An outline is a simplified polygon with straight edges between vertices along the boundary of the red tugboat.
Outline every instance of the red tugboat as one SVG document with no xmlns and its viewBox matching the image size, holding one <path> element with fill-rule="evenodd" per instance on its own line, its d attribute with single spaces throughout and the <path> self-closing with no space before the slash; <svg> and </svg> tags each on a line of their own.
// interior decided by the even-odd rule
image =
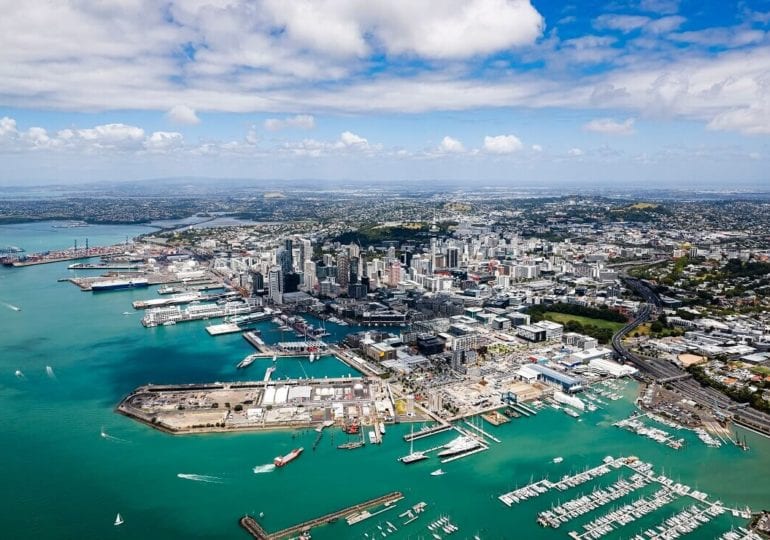
<svg viewBox="0 0 770 540">
<path fill-rule="evenodd" d="M 274 465 L 277 467 L 282 467 L 295 459 L 303 452 L 304 448 L 300 447 L 291 451 L 290 453 L 284 456 L 279 456 L 274 459 Z"/>
</svg>

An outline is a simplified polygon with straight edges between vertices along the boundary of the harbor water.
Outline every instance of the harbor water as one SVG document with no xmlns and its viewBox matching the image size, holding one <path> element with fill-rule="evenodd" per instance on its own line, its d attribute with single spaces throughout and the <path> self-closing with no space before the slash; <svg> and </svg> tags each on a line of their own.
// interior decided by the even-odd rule
<svg viewBox="0 0 770 540">
<path fill-rule="evenodd" d="M 655 470 L 733 506 L 760 509 L 770 507 L 770 440 L 740 429 L 751 449 L 747 452 L 727 443 L 719 448 L 708 448 L 691 432 L 677 432 L 687 443 L 678 451 L 611 425 L 633 412 L 634 382 L 625 387 L 622 398 L 576 419 L 549 407 L 496 428 L 484 422 L 483 428 L 502 440 L 483 452 L 442 465 L 436 456 L 408 466 L 396 460 L 410 451 L 402 436 L 411 430 L 408 424 L 388 426 L 383 444 L 343 452 L 336 447 L 349 439 L 338 429 L 327 429 L 315 451 L 311 449 L 317 435 L 313 430 L 175 436 L 161 433 L 113 412 L 117 402 L 140 384 L 261 380 L 271 360 L 260 360 L 240 371 L 234 365 L 253 350 L 239 334 L 211 337 L 203 330 L 210 320 L 144 329 L 130 302 L 155 296 L 155 288 L 92 294 L 56 280 L 76 274 L 64 262 L 23 268 L 0 268 L 0 404 L 3 430 L 0 520 L 3 538 L 143 539 L 150 538 L 248 538 L 236 521 L 248 512 L 270 532 L 396 490 L 406 496 L 394 509 L 349 527 L 344 520 L 313 530 L 313 539 L 381 538 L 387 520 L 399 529 L 386 536 L 397 539 L 433 537 L 426 525 L 444 515 L 460 528 L 451 538 L 568 538 L 567 533 L 614 507 L 656 490 L 651 484 L 633 495 L 551 530 L 536 524 L 537 513 L 633 473 L 625 468 L 566 492 L 553 491 L 507 508 L 497 496 L 547 476 L 552 480 L 599 465 L 605 456 L 636 456 L 655 465 Z M 54 230 L 49 223 L 0 226 L 0 246 L 13 245 L 32 251 L 70 247 L 76 237 L 79 245 L 116 243 L 150 229 L 141 227 L 97 226 Z M 278 360 L 273 378 L 343 376 L 356 372 L 329 355 L 312 362 L 299 359 Z M 684 498 L 604 537 L 626 539 L 666 519 L 692 501 Z M 693 538 L 712 538 L 747 521 L 725 514 L 689 535 Z M 272 459 L 302 445 L 306 451 L 288 466 L 275 470 Z M 398 514 L 422 500 L 428 504 L 424 513 L 408 526 Z M 456 435 L 450 432 L 414 442 L 416 451 L 446 443 Z M 283 338 L 273 323 L 258 324 L 268 344 Z M 357 329 L 327 323 L 331 341 Z M 125 522 L 119 527 L 112 525 L 118 511 Z M 440 466 L 447 474 L 429 475 Z"/>
</svg>

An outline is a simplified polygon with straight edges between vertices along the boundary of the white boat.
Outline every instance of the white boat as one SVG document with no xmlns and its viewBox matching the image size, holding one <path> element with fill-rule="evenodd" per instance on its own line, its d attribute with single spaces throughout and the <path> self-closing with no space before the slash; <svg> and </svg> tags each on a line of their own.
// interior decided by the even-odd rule
<svg viewBox="0 0 770 540">
<path fill-rule="evenodd" d="M 275 362 L 277 361 L 277 355 L 275 355 L 272 357 L 272 361 Z"/>
<path fill-rule="evenodd" d="M 437 454 L 440 457 L 447 457 L 468 452 L 480 447 L 481 445 L 477 440 L 471 437 L 462 435 L 458 437 L 443 447 L 446 448 Z"/>
<path fill-rule="evenodd" d="M 562 462 L 563 460 L 563 458 L 561 457 L 557 457 L 553 458 L 553 463 L 557 464 Z"/>
<path fill-rule="evenodd" d="M 410 453 L 407 455 L 400 458 L 399 457 L 399 461 L 405 464 L 410 464 L 430 457 L 422 451 L 415 451 L 413 447 L 413 438 L 411 438 L 410 443 Z M 411 434 L 414 433 L 412 424 Z"/>
<path fill-rule="evenodd" d="M 255 353 L 254 353 L 247 356 L 237 364 L 236 368 L 243 368 L 247 367 L 253 363 L 259 356 L 259 354 Z"/>
<path fill-rule="evenodd" d="M 439 469 L 436 470 L 431 472 L 430 474 L 433 476 L 438 476 L 446 474 L 446 472 L 439 468 Z"/>
<path fill-rule="evenodd" d="M 114 526 L 119 526 L 123 524 L 125 522 L 124 521 L 120 513 L 117 513 L 114 523 Z"/>
<path fill-rule="evenodd" d="M 314 362 L 315 358 L 315 353 L 311 352 L 309 356 L 309 360 L 311 363 Z"/>
<path fill-rule="evenodd" d="M 15 372 L 15 376 L 18 378 L 24 378 L 24 375 L 22 371 L 17 369 Z"/>
</svg>

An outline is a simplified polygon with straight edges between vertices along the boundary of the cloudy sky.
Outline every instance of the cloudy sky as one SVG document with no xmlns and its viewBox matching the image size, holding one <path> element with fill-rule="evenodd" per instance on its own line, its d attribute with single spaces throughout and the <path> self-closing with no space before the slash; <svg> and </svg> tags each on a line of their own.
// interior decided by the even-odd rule
<svg viewBox="0 0 770 540">
<path fill-rule="evenodd" d="M 526 0 L 67 0 L 27 2 L 0 0 L 0 184 L 136 179 L 175 176 L 235 177 L 261 179 L 346 179 L 367 182 L 444 180 L 503 181 L 516 185 L 567 183 L 578 185 L 637 183 L 646 185 L 732 187 L 770 185 L 770 1 L 632 0 L 566 2 Z"/>
</svg>

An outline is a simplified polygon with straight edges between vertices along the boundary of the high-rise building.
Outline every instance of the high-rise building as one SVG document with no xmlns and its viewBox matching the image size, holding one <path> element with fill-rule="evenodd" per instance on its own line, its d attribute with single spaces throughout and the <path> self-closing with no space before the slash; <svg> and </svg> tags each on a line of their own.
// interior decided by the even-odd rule
<svg viewBox="0 0 770 540">
<path fill-rule="evenodd" d="M 256 294 L 260 291 L 264 290 L 265 286 L 264 281 L 264 277 L 262 273 L 258 271 L 252 271 L 251 274 L 252 294 Z"/>
<path fill-rule="evenodd" d="M 309 239 L 303 238 L 299 239 L 300 247 L 300 265 L 305 265 L 303 264 L 311 259 L 313 254 L 313 250 L 312 243 Z"/>
<path fill-rule="evenodd" d="M 342 253 L 337 256 L 337 282 L 342 290 L 345 291 L 350 283 L 350 257 L 346 254 Z"/>
<path fill-rule="evenodd" d="M 268 295 L 270 300 L 275 304 L 283 304 L 283 280 L 282 271 L 279 266 L 272 266 L 268 273 Z"/>
<path fill-rule="evenodd" d="M 459 268 L 459 249 L 455 247 L 451 247 L 447 249 L 446 256 L 446 266 L 449 268 Z"/>
<path fill-rule="evenodd" d="M 394 261 L 389 265 L 388 272 L 388 282 L 390 286 L 394 287 L 398 286 L 398 285 L 401 280 L 401 266 L 398 261 Z"/>
<path fill-rule="evenodd" d="M 284 274 L 292 271 L 292 257 L 291 252 L 286 250 L 285 246 L 280 246 L 276 251 L 276 263 Z"/>
<path fill-rule="evenodd" d="M 318 282 L 316 274 L 316 263 L 311 260 L 306 260 L 304 263 L 304 281 L 303 285 L 306 290 L 310 291 L 315 289 Z"/>
<path fill-rule="evenodd" d="M 284 293 L 297 292 L 300 281 L 300 275 L 294 272 L 290 272 L 283 275 L 283 287 L 282 292 Z"/>
</svg>

